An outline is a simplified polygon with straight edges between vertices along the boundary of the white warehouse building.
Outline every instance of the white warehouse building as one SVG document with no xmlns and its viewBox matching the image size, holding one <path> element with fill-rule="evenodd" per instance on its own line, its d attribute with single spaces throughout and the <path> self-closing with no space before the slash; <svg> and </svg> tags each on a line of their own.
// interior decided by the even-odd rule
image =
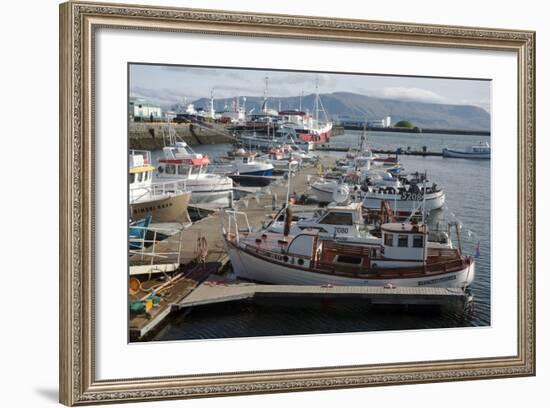
<svg viewBox="0 0 550 408">
<path fill-rule="evenodd" d="M 386 116 L 386 117 L 382 119 L 370 120 L 367 121 L 367 125 L 370 127 L 378 127 L 383 128 L 390 127 L 391 125 L 391 118 L 390 116 Z"/>
<path fill-rule="evenodd" d="M 151 104 L 143 100 L 131 100 L 129 104 L 129 113 L 133 118 L 148 119 L 152 118 L 155 119 L 161 119 L 162 115 L 162 110 L 159 106 Z"/>
</svg>

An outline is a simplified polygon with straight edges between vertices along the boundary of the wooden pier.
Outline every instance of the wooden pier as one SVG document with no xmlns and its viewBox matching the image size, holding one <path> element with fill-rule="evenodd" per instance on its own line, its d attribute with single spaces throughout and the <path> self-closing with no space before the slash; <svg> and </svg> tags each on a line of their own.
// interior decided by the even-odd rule
<svg viewBox="0 0 550 408">
<path fill-rule="evenodd" d="M 155 244 L 155 251 L 165 254 L 169 253 L 173 254 L 174 248 L 179 248 L 179 272 L 183 271 L 183 276 L 171 287 L 169 292 L 162 295 L 162 300 L 145 313 L 131 315 L 130 322 L 130 339 L 138 340 L 157 327 L 170 313 L 173 309 L 173 305 L 179 303 L 195 290 L 209 275 L 217 273 L 225 268 L 229 261 L 228 257 L 224 249 L 221 231 L 221 227 L 225 217 L 221 211 L 212 211 L 209 216 L 193 223 L 190 227 L 175 234 Z M 246 211 L 249 222 L 252 228 L 258 228 L 262 223 L 270 220 L 272 215 L 280 209 L 286 200 L 287 188 L 286 180 L 280 178 L 269 186 L 261 188 L 245 188 L 241 190 L 244 194 L 236 204 L 237 209 Z M 303 192 L 307 190 L 308 176 L 317 175 L 317 168 L 313 166 L 303 168 L 292 177 L 290 192 Z M 144 288 L 162 284 L 166 276 L 160 271 L 146 281 L 141 283 Z M 333 159 L 325 159 L 323 163 L 327 166 L 332 163 Z M 197 271 L 195 266 L 203 264 L 205 268 Z M 134 301 L 141 299 L 136 295 L 129 298 Z M 139 296 L 144 297 L 147 293 L 140 291 Z M 175 259 L 175 255 L 171 255 L 171 260 Z M 206 247 L 199 242 L 206 242 Z"/>
<path fill-rule="evenodd" d="M 369 287 L 260 285 L 231 281 L 214 282 L 207 279 L 225 269 L 229 260 L 223 244 L 221 228 L 227 220 L 222 211 L 213 211 L 210 215 L 194 223 L 190 227 L 155 244 L 155 250 L 161 253 L 171 253 L 177 248 L 179 268 L 170 275 L 177 278 L 161 296 L 161 300 L 145 313 L 131 315 L 129 326 L 131 341 L 139 340 L 158 327 L 173 310 L 184 309 L 195 306 L 271 296 L 293 297 L 348 298 L 356 298 L 375 304 L 408 305 L 463 305 L 469 296 L 464 291 L 442 288 L 385 288 Z M 242 188 L 243 195 L 235 204 L 236 209 L 246 212 L 248 220 L 252 229 L 257 229 L 264 223 L 269 221 L 282 207 L 286 200 L 287 190 L 287 181 L 282 178 L 268 186 L 261 188 Z M 326 168 L 332 166 L 334 158 L 323 157 L 319 166 L 311 166 L 303 168 L 292 177 L 290 191 L 302 193 L 308 190 L 309 179 L 317 175 L 322 166 Z M 140 283 L 138 293 L 130 296 L 130 301 L 138 301 L 157 294 L 153 289 L 166 283 L 167 275 L 161 272 Z M 294 211 L 316 209 L 309 206 L 301 206 L 295 205 Z"/>
<path fill-rule="evenodd" d="M 143 289 L 137 293 L 130 296 L 130 300 L 134 301 L 146 298 L 149 288 L 154 288 L 161 285 L 166 285 L 166 289 L 159 293 L 161 296 L 161 301 L 145 313 L 131 315 L 129 324 L 130 338 L 132 342 L 141 339 L 163 322 L 166 317 L 173 311 L 173 304 L 181 301 L 203 282 L 207 277 L 219 270 L 221 264 L 215 263 L 200 264 L 188 265 L 182 268 L 181 272 L 177 275 L 169 282 L 154 278 L 142 283 Z"/>
</svg>

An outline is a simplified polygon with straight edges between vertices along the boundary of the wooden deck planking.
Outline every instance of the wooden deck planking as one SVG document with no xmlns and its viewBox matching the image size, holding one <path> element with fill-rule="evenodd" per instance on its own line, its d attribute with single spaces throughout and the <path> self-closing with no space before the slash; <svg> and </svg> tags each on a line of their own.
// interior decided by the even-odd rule
<svg viewBox="0 0 550 408">
<path fill-rule="evenodd" d="M 229 284 L 208 282 L 203 283 L 187 296 L 173 305 L 179 309 L 202 305 L 249 299 L 259 296 L 296 296 L 305 297 L 310 296 L 324 298 L 341 298 L 345 297 L 363 299 L 367 300 L 373 304 L 408 305 L 444 305 L 463 304 L 469 296 L 461 289 L 445 288 L 405 287 L 390 288 L 362 286 L 322 286 L 300 285 L 266 285 L 243 283 L 233 283 Z"/>
<path fill-rule="evenodd" d="M 207 264 L 190 267 L 188 271 L 184 272 L 184 276 L 173 284 L 175 285 L 163 293 L 161 301 L 146 313 L 139 314 L 131 317 L 129 323 L 130 340 L 134 341 L 140 339 L 154 329 L 172 312 L 173 304 L 181 301 L 192 292 L 205 279 L 211 274 L 216 272 L 219 268 L 218 263 L 205 263 Z M 147 294 L 146 292 L 141 292 L 133 298 L 135 300 Z M 149 282 L 146 286 L 144 281 L 144 286 L 149 287 L 159 282 L 154 280 Z"/>
<path fill-rule="evenodd" d="M 197 253 L 197 238 L 202 237 L 206 238 L 208 249 L 207 262 L 215 262 L 220 260 L 225 254 L 221 232 L 221 223 L 226 221 L 221 211 L 215 211 L 209 216 L 197 222 L 182 232 L 183 236 L 183 241 L 180 253 L 181 257 L 180 263 L 185 265 L 195 260 Z M 264 222 L 269 221 L 271 216 L 281 208 L 286 198 L 287 184 L 282 181 L 263 188 L 260 193 L 254 192 L 243 197 L 236 203 L 236 209 L 246 212 L 251 228 L 256 229 Z M 316 175 L 316 169 L 312 167 L 305 167 L 292 177 L 291 192 L 295 191 L 301 194 L 307 190 L 307 175 Z M 175 243 L 179 238 L 179 233 L 156 244 L 157 251 L 161 252 L 164 246 L 173 248 Z M 300 209 L 313 210 L 313 206 L 296 206 Z M 275 209 L 273 209 L 273 196 L 276 196 Z M 239 222 L 243 222 L 240 227 L 244 227 L 244 220 L 239 218 Z"/>
</svg>

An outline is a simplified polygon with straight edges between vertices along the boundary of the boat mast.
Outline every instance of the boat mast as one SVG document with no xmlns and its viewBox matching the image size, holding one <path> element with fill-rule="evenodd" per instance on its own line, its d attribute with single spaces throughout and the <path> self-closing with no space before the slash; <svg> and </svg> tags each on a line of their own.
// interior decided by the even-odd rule
<svg viewBox="0 0 550 408">
<path fill-rule="evenodd" d="M 210 106 L 210 111 L 211 117 L 213 120 L 215 116 L 214 103 L 214 88 L 211 89 Z"/>
<path fill-rule="evenodd" d="M 314 104 L 315 120 L 318 124 L 319 114 L 319 103 L 318 84 L 318 76 L 316 77 L 315 90 L 315 100 Z"/>
<path fill-rule="evenodd" d="M 267 108 L 268 90 L 268 85 L 269 77 L 266 76 L 264 79 L 265 80 L 264 97 L 264 113 L 267 113 L 268 107 Z"/>
<path fill-rule="evenodd" d="M 316 79 L 315 88 L 315 99 L 314 104 L 315 120 L 318 126 L 319 120 L 319 112 L 322 112 L 324 116 L 325 122 L 329 122 L 328 114 L 327 113 L 322 103 L 319 93 L 318 89 L 319 85 L 319 79 L 317 75 Z"/>
<path fill-rule="evenodd" d="M 287 207 L 288 205 L 288 204 L 290 196 L 290 192 L 292 173 L 292 167 L 293 161 L 291 160 L 289 160 L 288 177 L 287 189 L 286 202 Z"/>
<path fill-rule="evenodd" d="M 422 193 L 423 197 L 422 212 L 422 221 L 425 225 L 426 221 L 426 184 L 427 174 L 427 170 L 425 170 L 424 178 L 423 183 L 423 189 Z"/>
</svg>

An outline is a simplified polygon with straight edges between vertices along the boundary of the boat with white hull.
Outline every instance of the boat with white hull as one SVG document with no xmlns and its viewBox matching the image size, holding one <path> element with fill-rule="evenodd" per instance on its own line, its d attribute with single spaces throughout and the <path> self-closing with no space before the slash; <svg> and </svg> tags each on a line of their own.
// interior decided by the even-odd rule
<svg viewBox="0 0 550 408">
<path fill-rule="evenodd" d="M 163 158 L 159 159 L 159 164 L 156 175 L 157 179 L 166 181 L 181 182 L 192 192 L 191 203 L 198 204 L 208 204 L 223 207 L 228 207 L 231 205 L 233 189 L 233 182 L 231 178 L 219 174 L 207 173 L 206 170 L 210 162 L 208 156 L 196 153 L 184 142 L 175 142 L 174 144 L 163 148 Z"/>
<path fill-rule="evenodd" d="M 445 192 L 434 183 L 415 178 L 412 183 L 403 177 L 397 178 L 386 176 L 375 179 L 371 177 L 361 184 L 347 184 L 341 180 L 327 179 L 321 179 L 311 184 L 311 190 L 320 203 L 329 203 L 334 201 L 334 195 L 337 190 L 345 186 L 350 197 L 355 201 L 361 200 L 364 210 L 379 210 L 383 202 L 387 201 L 394 212 L 403 214 L 414 212 L 422 205 L 423 209 L 428 213 L 432 210 L 442 208 L 445 202 Z"/>
<path fill-rule="evenodd" d="M 288 285 L 325 285 L 419 287 L 466 288 L 473 282 L 475 274 L 475 262 L 472 257 L 462 255 L 460 249 L 438 248 L 430 248 L 426 246 L 428 230 L 425 224 L 409 224 L 391 223 L 382 225 L 382 243 L 376 247 L 368 247 L 319 238 L 318 232 L 303 232 L 295 236 L 260 232 L 256 233 L 239 230 L 236 220 L 236 213 L 230 213 L 228 229 L 223 231 L 225 247 L 230 258 L 235 275 L 239 278 L 266 283 Z"/>
<path fill-rule="evenodd" d="M 256 154 L 247 152 L 247 151 L 241 148 L 225 157 L 219 158 L 214 165 L 210 166 L 209 171 L 216 174 L 224 174 L 231 175 L 233 174 L 251 176 L 272 176 L 274 168 L 272 164 L 261 161 L 256 159 Z"/>
<path fill-rule="evenodd" d="M 289 235 L 297 235 L 305 231 L 317 230 L 321 239 L 328 238 L 343 243 L 351 243 L 361 245 L 380 245 L 382 241 L 380 236 L 373 235 L 370 228 L 365 223 L 365 219 L 363 215 L 361 203 L 345 203 L 331 204 L 322 210 L 318 210 L 314 213 L 308 212 L 296 214 L 292 213 L 292 220 L 290 223 Z M 437 248 L 453 248 L 452 240 L 450 238 L 450 227 L 448 231 L 430 231 L 428 238 L 428 247 Z M 285 209 L 283 208 L 263 230 L 269 232 L 283 234 L 285 226 Z"/>
<path fill-rule="evenodd" d="M 129 153 L 129 197 L 130 217 L 135 220 L 151 215 L 153 222 L 177 222 L 190 225 L 191 221 L 187 209 L 191 196 L 191 192 L 178 182 L 153 182 L 153 174 L 155 167 L 151 165 L 151 155 L 150 151 L 132 150 Z"/>
<path fill-rule="evenodd" d="M 455 158 L 476 159 L 490 159 L 491 155 L 491 149 L 488 143 L 481 142 L 477 145 L 469 146 L 465 149 L 454 149 L 444 148 L 442 152 L 443 157 Z"/>
<path fill-rule="evenodd" d="M 405 213 L 416 211 L 421 204 L 427 213 L 433 210 L 442 208 L 445 202 L 445 194 L 443 190 L 439 190 L 435 191 L 426 189 L 419 188 L 419 192 L 409 189 L 401 191 L 394 188 L 389 187 L 387 188 L 374 188 L 369 191 L 364 193 L 362 204 L 364 209 L 380 209 L 383 202 L 387 201 L 394 212 Z M 424 190 L 427 193 L 423 194 Z"/>
<path fill-rule="evenodd" d="M 395 178 L 389 173 L 382 171 L 378 172 L 369 170 L 367 174 L 359 175 L 357 173 L 345 175 L 339 179 L 325 178 L 318 179 L 309 186 L 320 203 L 329 203 L 334 201 L 334 195 L 338 189 L 343 187 L 347 188 L 354 201 L 361 200 L 366 193 L 365 188 L 361 183 L 365 183 L 366 176 L 369 179 L 367 184 L 385 187 L 391 187 L 396 189 L 402 187 L 399 179 Z"/>
</svg>

